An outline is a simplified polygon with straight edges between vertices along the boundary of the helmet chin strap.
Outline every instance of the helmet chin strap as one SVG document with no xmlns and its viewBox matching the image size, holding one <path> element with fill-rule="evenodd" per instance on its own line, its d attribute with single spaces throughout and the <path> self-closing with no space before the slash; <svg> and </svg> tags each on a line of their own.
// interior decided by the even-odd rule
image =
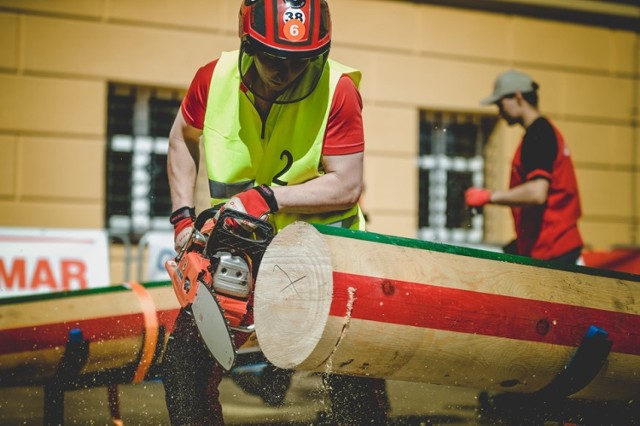
<svg viewBox="0 0 640 426">
<path fill-rule="evenodd" d="M 241 79 L 246 88 L 257 98 L 268 103 L 274 103 L 280 95 L 290 88 L 296 82 L 294 81 L 283 90 L 273 94 L 267 93 L 266 87 L 255 66 L 255 62 L 254 55 L 248 55 L 253 59 L 247 70 L 243 74 L 242 59 L 244 55 L 241 49 L 239 63 L 239 70 L 241 74 Z"/>
<path fill-rule="evenodd" d="M 256 97 L 262 100 L 267 102 L 272 103 L 282 94 L 292 86 L 296 82 L 294 81 L 288 86 L 284 89 L 271 95 L 267 93 L 266 87 L 259 74 L 256 71 L 253 80 L 253 84 L 249 87 L 247 87 Z"/>
</svg>

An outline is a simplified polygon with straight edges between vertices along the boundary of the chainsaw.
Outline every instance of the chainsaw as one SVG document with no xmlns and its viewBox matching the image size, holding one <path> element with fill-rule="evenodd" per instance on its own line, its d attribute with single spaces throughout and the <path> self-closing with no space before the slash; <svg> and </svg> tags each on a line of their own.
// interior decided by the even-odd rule
<svg viewBox="0 0 640 426">
<path fill-rule="evenodd" d="M 202 212 L 195 221 L 193 229 L 186 244 L 182 247 L 175 259 L 168 260 L 165 264 L 173 285 L 174 290 L 181 307 L 192 313 L 198 331 L 206 346 L 218 363 L 227 371 L 234 366 L 237 354 L 232 332 L 253 333 L 254 324 L 231 326 L 225 315 L 219 296 L 247 302 L 253 290 L 259 263 L 274 234 L 273 227 L 267 222 L 235 210 L 212 208 Z"/>
</svg>

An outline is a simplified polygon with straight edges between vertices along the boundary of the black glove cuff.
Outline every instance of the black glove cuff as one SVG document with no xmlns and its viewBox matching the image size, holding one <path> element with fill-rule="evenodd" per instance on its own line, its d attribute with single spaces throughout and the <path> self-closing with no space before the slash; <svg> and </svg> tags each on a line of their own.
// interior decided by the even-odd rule
<svg viewBox="0 0 640 426">
<path fill-rule="evenodd" d="M 172 213 L 170 217 L 170 223 L 175 226 L 177 223 L 186 218 L 190 218 L 195 221 L 195 208 L 193 207 L 184 206 L 184 207 L 179 208 Z"/>
<path fill-rule="evenodd" d="M 258 186 L 254 188 L 258 191 L 265 201 L 269 207 L 271 212 L 274 213 L 279 210 L 278 204 L 272 189 L 268 186 L 263 184 Z"/>
</svg>

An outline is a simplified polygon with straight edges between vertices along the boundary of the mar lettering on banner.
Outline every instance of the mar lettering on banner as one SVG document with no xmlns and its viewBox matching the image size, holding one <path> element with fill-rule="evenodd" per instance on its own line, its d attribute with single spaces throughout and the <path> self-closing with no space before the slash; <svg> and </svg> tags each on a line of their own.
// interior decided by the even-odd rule
<svg viewBox="0 0 640 426">
<path fill-rule="evenodd" d="M 109 270 L 108 241 L 106 230 L 51 229 L 8 227 L 0 227 L 0 298 L 11 297 L 60 291 L 68 291 L 104 287 L 110 284 Z"/>
</svg>

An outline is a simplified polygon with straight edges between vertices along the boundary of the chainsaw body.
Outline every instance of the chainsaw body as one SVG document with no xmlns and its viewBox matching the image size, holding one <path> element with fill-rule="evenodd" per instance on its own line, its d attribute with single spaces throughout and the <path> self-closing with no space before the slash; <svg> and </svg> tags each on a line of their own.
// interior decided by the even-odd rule
<svg viewBox="0 0 640 426">
<path fill-rule="evenodd" d="M 185 253 L 177 262 L 177 258 L 166 261 L 165 266 L 170 276 L 176 296 L 182 308 L 189 307 L 193 302 L 197 293 L 198 288 L 201 282 L 206 282 L 207 278 L 206 276 L 208 269 L 209 261 L 196 252 Z"/>
<path fill-rule="evenodd" d="M 235 361 L 235 349 L 232 332 L 217 295 L 247 301 L 252 292 L 259 263 L 274 233 L 271 225 L 267 222 L 234 210 L 213 208 L 205 211 L 198 216 L 189 239 L 175 258 L 167 261 L 165 266 L 170 276 L 176 296 L 181 306 L 191 312 L 201 337 L 212 354 L 224 369 L 230 370 Z M 253 324 L 245 324 L 241 327 L 234 327 L 233 330 L 243 332 L 253 332 Z"/>
</svg>

